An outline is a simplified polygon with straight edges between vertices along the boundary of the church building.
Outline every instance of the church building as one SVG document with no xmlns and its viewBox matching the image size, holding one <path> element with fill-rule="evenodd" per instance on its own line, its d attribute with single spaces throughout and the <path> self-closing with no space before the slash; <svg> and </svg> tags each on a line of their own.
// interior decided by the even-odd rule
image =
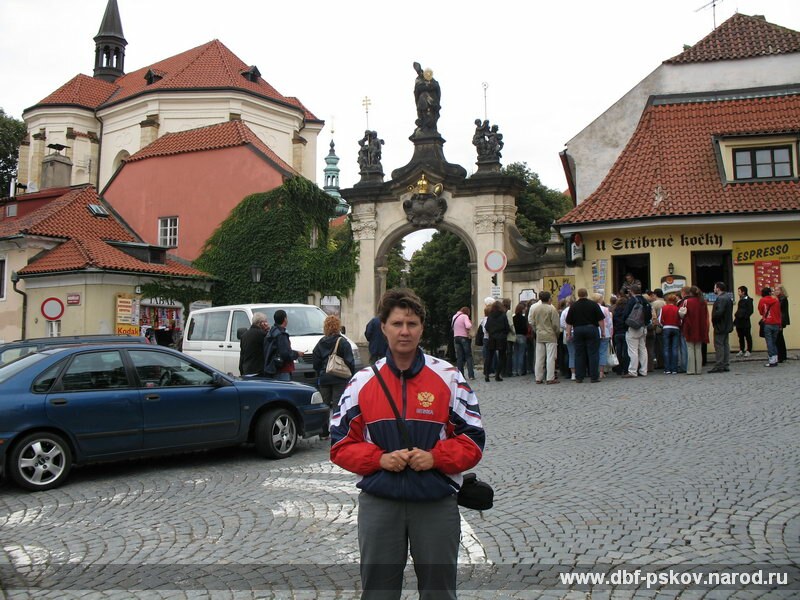
<svg viewBox="0 0 800 600">
<path fill-rule="evenodd" d="M 147 243 L 165 245 L 181 259 L 193 260 L 212 231 L 247 194 L 266 191 L 280 185 L 287 177 L 299 175 L 316 181 L 317 138 L 324 124 L 295 97 L 285 96 L 263 79 L 257 66 L 245 63 L 217 39 L 127 73 L 125 58 L 126 45 L 117 0 L 109 0 L 95 41 L 94 76 L 79 74 L 22 113 L 29 133 L 20 148 L 18 179 L 31 193 L 52 185 L 43 166 L 53 153 L 68 167 L 68 180 L 59 185 L 93 184 Z M 163 175 L 174 168 L 181 176 L 174 180 Z"/>
</svg>

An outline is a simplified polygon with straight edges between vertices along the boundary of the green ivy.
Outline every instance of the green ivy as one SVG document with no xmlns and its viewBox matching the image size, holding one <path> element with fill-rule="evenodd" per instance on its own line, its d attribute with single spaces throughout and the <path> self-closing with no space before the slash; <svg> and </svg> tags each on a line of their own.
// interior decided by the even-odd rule
<svg viewBox="0 0 800 600">
<path fill-rule="evenodd" d="M 325 295 L 346 296 L 354 287 L 358 264 L 358 249 L 348 222 L 331 236 L 329 230 L 329 220 L 335 216 L 336 200 L 306 179 L 296 176 L 270 192 L 249 195 L 237 206 L 207 241 L 194 266 L 212 275 L 218 280 L 212 291 L 212 300 L 215 305 L 257 302 L 306 302 L 311 291 L 318 291 Z M 261 283 L 253 283 L 251 279 L 251 265 L 262 268 Z M 317 229 L 317 246 L 311 247 L 312 232 Z"/>
</svg>

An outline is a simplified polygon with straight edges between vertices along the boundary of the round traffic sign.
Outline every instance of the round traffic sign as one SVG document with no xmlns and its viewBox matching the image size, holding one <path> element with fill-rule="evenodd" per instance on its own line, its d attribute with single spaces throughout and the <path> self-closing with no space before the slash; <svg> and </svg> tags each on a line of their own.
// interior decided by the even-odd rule
<svg viewBox="0 0 800 600">
<path fill-rule="evenodd" d="M 41 309 L 42 315 L 48 320 L 56 320 L 60 319 L 64 311 L 64 304 L 59 298 L 51 297 L 46 299 L 42 302 Z"/>
<path fill-rule="evenodd" d="M 507 257 L 501 250 L 491 250 L 485 255 L 484 264 L 487 270 L 493 273 L 498 273 L 504 270 L 507 264 Z"/>
</svg>

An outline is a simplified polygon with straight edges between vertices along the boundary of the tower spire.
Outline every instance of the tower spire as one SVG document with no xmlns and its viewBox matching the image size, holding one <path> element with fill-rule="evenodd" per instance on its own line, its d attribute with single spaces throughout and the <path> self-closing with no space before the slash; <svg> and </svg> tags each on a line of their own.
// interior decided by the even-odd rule
<svg viewBox="0 0 800 600">
<path fill-rule="evenodd" d="M 94 39 L 96 46 L 95 54 L 94 77 L 112 82 L 125 74 L 124 67 L 125 48 L 128 44 L 123 35 L 121 20 L 118 7 L 117 0 L 109 0 L 98 32 Z"/>
</svg>

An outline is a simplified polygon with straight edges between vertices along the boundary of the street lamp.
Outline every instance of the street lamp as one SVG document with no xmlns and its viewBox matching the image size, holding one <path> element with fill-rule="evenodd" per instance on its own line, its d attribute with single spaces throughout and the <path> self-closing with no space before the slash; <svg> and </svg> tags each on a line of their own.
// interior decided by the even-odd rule
<svg viewBox="0 0 800 600">
<path fill-rule="evenodd" d="M 253 289 L 253 293 L 252 302 L 258 302 L 258 291 L 259 285 L 261 281 L 262 275 L 262 268 L 256 264 L 252 264 L 250 268 L 251 282 L 254 284 Z"/>
</svg>

